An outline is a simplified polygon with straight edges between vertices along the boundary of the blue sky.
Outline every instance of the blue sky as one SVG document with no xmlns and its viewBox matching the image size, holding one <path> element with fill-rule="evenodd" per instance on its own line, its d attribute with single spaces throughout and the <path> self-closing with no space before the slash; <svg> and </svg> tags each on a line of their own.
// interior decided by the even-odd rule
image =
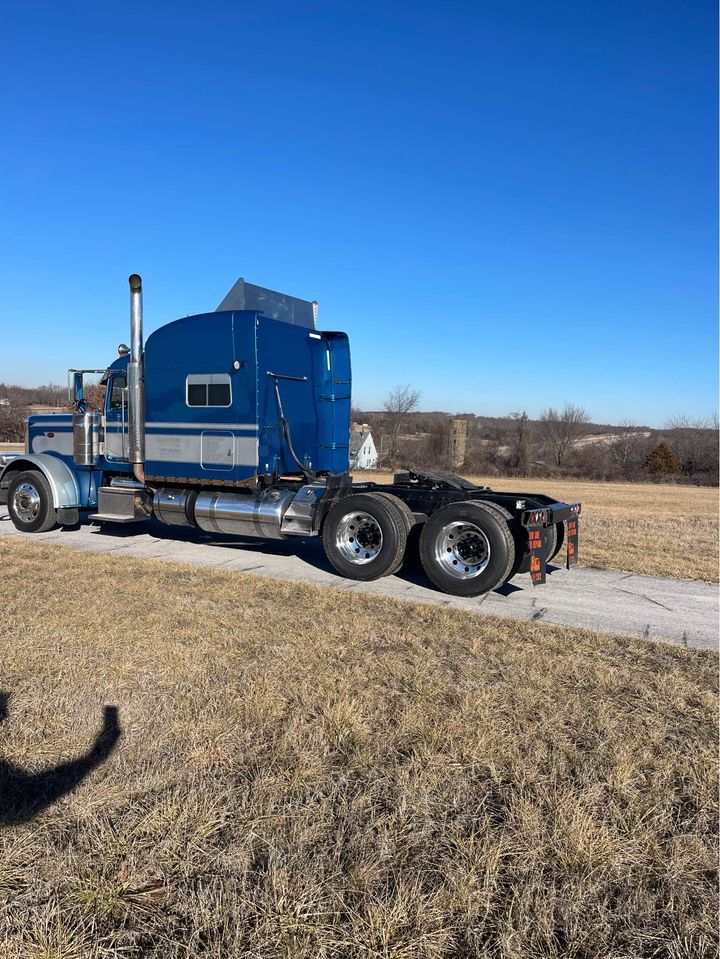
<svg viewBox="0 0 720 959">
<path fill-rule="evenodd" d="M 424 408 L 498 415 L 525 407 L 532 416 L 567 399 L 586 406 L 596 421 L 632 420 L 658 426 L 672 413 L 704 414 L 717 408 L 716 14 L 712 2 L 513 2 L 286 0 L 218 2 L 28 3 L 5 6 L 0 44 L 0 382 L 63 382 L 68 366 L 103 366 L 128 334 L 127 274 L 144 275 L 146 330 L 185 314 L 213 309 L 237 277 L 320 301 L 320 327 L 346 330 L 352 338 L 355 403 L 376 409 L 392 384 L 409 382 L 422 390 Z"/>
</svg>

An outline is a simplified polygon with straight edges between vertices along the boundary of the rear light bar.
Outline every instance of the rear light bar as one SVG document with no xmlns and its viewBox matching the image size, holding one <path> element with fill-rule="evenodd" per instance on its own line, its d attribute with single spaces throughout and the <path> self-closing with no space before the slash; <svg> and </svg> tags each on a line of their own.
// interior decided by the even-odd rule
<svg viewBox="0 0 720 959">
<path fill-rule="evenodd" d="M 521 518 L 522 525 L 527 527 L 544 526 L 577 518 L 580 514 L 581 510 L 581 503 L 570 504 L 556 503 L 543 508 L 523 511 Z"/>
</svg>

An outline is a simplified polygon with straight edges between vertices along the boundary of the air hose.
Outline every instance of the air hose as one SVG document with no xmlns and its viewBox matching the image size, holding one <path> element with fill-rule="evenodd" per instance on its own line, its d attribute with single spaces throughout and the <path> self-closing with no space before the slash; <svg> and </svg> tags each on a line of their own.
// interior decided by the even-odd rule
<svg viewBox="0 0 720 959">
<path fill-rule="evenodd" d="M 291 456 L 305 477 L 312 481 L 316 478 L 316 473 L 304 465 L 296 454 L 292 441 L 290 425 L 284 413 L 277 377 L 274 375 L 275 380 L 274 385 L 278 407 L 280 422 L 286 443 Z"/>
</svg>

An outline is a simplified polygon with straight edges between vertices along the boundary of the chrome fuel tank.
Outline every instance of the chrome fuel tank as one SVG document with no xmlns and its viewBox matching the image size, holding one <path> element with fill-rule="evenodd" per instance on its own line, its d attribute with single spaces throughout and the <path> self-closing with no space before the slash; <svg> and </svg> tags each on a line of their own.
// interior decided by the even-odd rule
<svg viewBox="0 0 720 959">
<path fill-rule="evenodd" d="M 76 465 L 83 466 L 92 466 L 97 464 L 99 453 L 99 436 L 101 416 L 99 412 L 91 411 L 73 413 L 73 460 Z"/>
<path fill-rule="evenodd" d="M 194 506 L 194 519 L 197 526 L 206 531 L 234 535 L 279 539 L 285 538 L 281 530 L 282 517 L 296 494 L 294 490 L 267 490 L 258 495 L 223 492 L 200 492 Z"/>
<path fill-rule="evenodd" d="M 192 503 L 196 494 L 189 490 L 181 489 L 167 489 L 161 488 L 154 493 L 152 506 L 154 515 L 159 520 L 168 525 L 192 527 Z"/>
</svg>

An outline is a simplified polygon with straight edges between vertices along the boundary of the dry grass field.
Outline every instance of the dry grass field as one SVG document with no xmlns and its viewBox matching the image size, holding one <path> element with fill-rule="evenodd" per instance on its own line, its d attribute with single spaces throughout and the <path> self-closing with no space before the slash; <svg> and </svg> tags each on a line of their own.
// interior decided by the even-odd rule
<svg viewBox="0 0 720 959">
<path fill-rule="evenodd" d="M 714 488 L 647 484 L 598 483 L 567 480 L 534 479 L 467 476 L 474 482 L 500 490 L 515 492 L 544 492 L 562 501 L 582 501 L 580 558 L 582 565 L 609 570 L 620 570 L 642 574 L 718 582 L 718 490 Z M 367 471 L 353 474 L 356 482 L 368 479 L 377 482 L 389 482 L 392 474 Z"/>
<path fill-rule="evenodd" d="M 716 655 L 546 625 L 479 618 L 464 613 L 210 570 L 94 555 L 0 538 L 1 599 L 0 708 L 0 955 L 13 959 L 97 959 L 101 957 L 307 959 L 472 959 L 710 957 L 716 955 Z"/>
</svg>

